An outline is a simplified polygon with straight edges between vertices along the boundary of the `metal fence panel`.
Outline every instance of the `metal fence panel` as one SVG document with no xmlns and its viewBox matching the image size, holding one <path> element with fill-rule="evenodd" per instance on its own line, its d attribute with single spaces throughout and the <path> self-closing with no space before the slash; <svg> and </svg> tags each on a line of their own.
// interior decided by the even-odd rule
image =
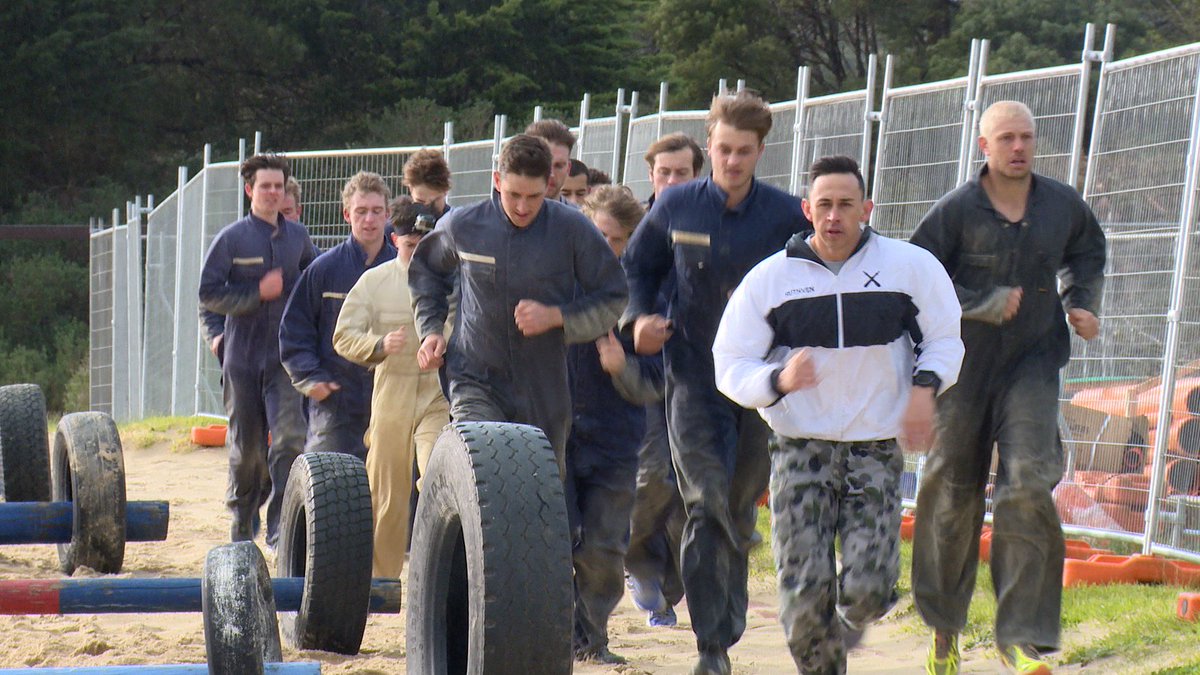
<svg viewBox="0 0 1200 675">
<path fill-rule="evenodd" d="M 1073 153 L 1079 152 L 1074 143 L 1082 65 L 1078 64 L 1054 68 L 999 75 L 992 75 L 982 78 L 975 112 L 980 113 L 998 100 L 1015 100 L 1025 103 L 1034 114 L 1037 132 L 1037 151 L 1035 157 L 1035 171 L 1070 185 L 1078 185 L 1078 177 L 1069 175 Z M 971 142 L 971 173 L 978 172 L 985 160 L 976 143 Z M 972 138 L 978 136 L 978 129 L 973 129 Z"/>
<path fill-rule="evenodd" d="M 618 131 L 617 127 L 618 121 L 615 116 L 605 118 L 589 119 L 584 122 L 577 157 L 590 168 L 596 168 L 611 174 L 614 161 L 614 145 Z M 619 180 L 619 176 L 610 176 L 615 183 Z"/>
<path fill-rule="evenodd" d="M 807 194 L 809 168 L 816 159 L 826 156 L 841 155 L 857 158 L 861 155 L 865 141 L 863 120 L 867 112 L 866 107 L 866 90 L 809 99 L 805 101 L 801 121 L 798 175 L 799 196 Z M 862 167 L 865 173 L 868 167 Z"/>
<path fill-rule="evenodd" d="M 144 416 L 171 415 L 172 384 L 174 369 L 175 292 L 178 206 L 179 198 L 178 193 L 174 193 L 153 209 L 148 218 L 146 232 L 145 282 L 142 379 L 143 411 Z"/>
<path fill-rule="evenodd" d="M 623 184 L 630 188 L 639 201 L 646 201 L 651 195 L 653 190 L 648 167 L 643 157 L 651 144 L 657 140 L 660 115 L 656 114 L 631 119 L 628 127 L 627 142 L 623 172 L 624 176 Z"/>
<path fill-rule="evenodd" d="M 130 382 L 129 297 L 127 292 L 129 281 L 128 248 L 126 235 L 128 230 L 126 224 L 112 228 L 112 278 L 113 282 L 112 307 L 112 416 L 118 422 L 131 421 L 130 390 Z"/>
<path fill-rule="evenodd" d="M 455 206 L 465 205 L 490 198 L 492 189 L 492 180 L 494 141 L 490 139 L 478 141 L 451 144 L 447 151 L 447 160 L 451 170 L 452 186 L 448 199 L 449 203 Z"/>
<path fill-rule="evenodd" d="M 144 417 L 143 407 L 142 384 L 143 316 L 144 289 L 142 281 L 143 249 L 140 206 L 141 202 L 140 197 L 126 225 L 126 282 L 127 312 L 126 323 L 128 352 L 127 361 L 129 370 L 128 379 L 129 392 L 128 397 L 130 419 L 140 419 Z"/>
<path fill-rule="evenodd" d="M 199 359 L 203 354 L 198 315 L 198 294 L 201 266 L 206 249 L 203 229 L 204 182 L 207 177 L 206 171 L 202 171 L 186 183 L 178 200 L 178 221 L 175 256 L 173 345 L 172 349 L 174 364 L 172 373 L 171 414 L 179 416 L 196 414 L 196 387 Z"/>
<path fill-rule="evenodd" d="M 214 164 L 206 168 L 206 180 L 201 182 L 208 189 L 203 201 L 203 244 L 199 249 L 195 277 L 197 284 L 197 292 L 190 294 L 190 306 L 186 311 L 189 315 L 198 316 L 198 283 L 203 257 L 217 233 L 227 225 L 238 219 L 243 192 L 240 175 L 235 164 Z M 196 334 L 197 361 L 198 365 L 195 401 L 195 414 L 215 416 L 223 416 L 225 411 L 221 383 L 221 372 L 219 364 L 199 338 L 198 328 Z"/>
<path fill-rule="evenodd" d="M 884 90 L 882 106 L 883 114 L 879 127 L 873 195 L 875 205 L 870 221 L 873 228 L 888 236 L 906 239 L 933 203 L 956 186 L 961 152 L 963 105 L 968 84 L 966 77 L 936 83 Z"/>
<path fill-rule="evenodd" d="M 316 152 L 295 152 L 287 154 L 292 172 L 301 186 L 303 211 L 301 216 L 315 244 L 324 251 L 345 240 L 349 233 L 349 226 L 343 218 L 342 190 L 347 180 L 360 171 L 368 171 L 380 174 L 391 188 L 394 196 L 407 191 L 401 185 L 404 162 L 421 147 Z"/>
<path fill-rule="evenodd" d="M 756 167 L 756 177 L 760 180 L 786 191 L 790 190 L 793 150 L 795 141 L 796 101 L 789 101 L 770 105 L 772 117 L 772 128 L 764 140 L 764 152 Z"/>
<path fill-rule="evenodd" d="M 1098 443 L 1095 433 L 1080 435 L 1077 429 L 1067 428 L 1068 480 L 1058 490 L 1058 504 L 1065 524 L 1143 535 L 1155 436 L 1154 415 L 1146 416 L 1166 355 L 1167 322 L 1178 241 L 1190 123 L 1197 78 L 1197 50 L 1108 64 L 1103 74 L 1085 195 L 1107 233 L 1109 250 L 1106 282 L 1101 305 L 1102 333 L 1088 344 L 1075 339 L 1075 357 L 1066 370 L 1065 399 L 1086 409 L 1107 409 L 1114 415 L 1104 419 L 1110 426 L 1131 421 L 1132 429 Z M 1190 492 L 1166 490 L 1160 505 L 1180 526 L 1173 531 L 1168 520 L 1160 523 L 1160 533 L 1177 539 L 1196 515 L 1184 502 Z M 1178 482 L 1189 469 L 1194 478 L 1196 464 L 1172 451 L 1169 462 L 1180 460 Z M 1107 501 L 1115 490 L 1100 491 L 1101 484 L 1121 483 L 1124 491 L 1118 504 Z M 1194 338 L 1178 352 L 1183 357 L 1199 357 Z M 1186 544 L 1193 550 L 1200 548 L 1194 532 Z"/>
<path fill-rule="evenodd" d="M 113 251 L 112 229 L 91 233 L 89 242 L 90 256 L 89 283 L 89 409 L 112 415 L 113 395 L 113 277 L 112 273 Z"/>
</svg>

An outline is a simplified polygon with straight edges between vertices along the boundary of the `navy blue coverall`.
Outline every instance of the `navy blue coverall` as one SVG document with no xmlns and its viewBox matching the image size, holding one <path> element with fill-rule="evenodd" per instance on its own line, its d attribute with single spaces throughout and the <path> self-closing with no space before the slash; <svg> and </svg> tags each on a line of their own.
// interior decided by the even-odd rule
<svg viewBox="0 0 1200 675">
<path fill-rule="evenodd" d="M 809 227 L 798 198 L 755 179 L 747 196 L 733 208 L 726 208 L 727 194 L 709 178 L 671 187 L 662 192 L 632 237 L 624 259 L 630 290 L 630 304 L 621 321 L 622 331 L 630 330 L 638 317 L 654 313 L 659 291 L 673 272 L 676 282 L 670 291 L 668 315 L 675 331 L 664 347 L 668 431 L 673 461 L 687 515 L 681 553 L 682 577 L 699 652 L 723 652 L 739 640 L 745 628 L 749 547 L 756 523 L 756 501 L 766 489 L 769 476 L 768 427 L 756 411 L 741 408 L 716 390 L 712 345 L 727 299 L 753 265 L 783 248 L 792 235 Z"/>
<path fill-rule="evenodd" d="M 301 395 L 293 388 L 280 361 L 278 331 L 285 303 L 302 270 L 310 264 L 317 253 L 305 228 L 280 216 L 274 225 L 251 214 L 225 227 L 214 239 L 203 263 L 198 300 L 206 310 L 225 315 L 223 378 L 224 399 L 229 421 L 230 464 L 227 503 L 233 514 L 232 539 L 253 539 L 258 525 L 258 508 L 267 503 L 267 545 L 275 545 L 284 489 L 292 463 L 303 447 L 305 428 Z M 282 270 L 283 293 L 272 301 L 260 300 L 259 281 L 272 269 Z M 268 449 L 268 430 L 273 440 Z"/>
<path fill-rule="evenodd" d="M 645 431 L 646 404 L 662 400 L 663 366 L 661 355 L 637 356 L 630 340 L 621 339 L 627 357 L 623 371 L 615 377 L 603 370 L 595 343 L 574 344 L 568 348 L 568 365 L 573 413 L 566 453 L 567 472 L 566 499 L 574 539 L 573 558 L 575 569 L 575 651 L 584 656 L 607 648 L 607 622 L 623 593 L 623 564 L 628 541 L 630 517 L 633 505 L 638 464 L 638 448 Z"/>
<path fill-rule="evenodd" d="M 497 192 L 490 199 L 450 211 L 418 245 L 408 271 L 419 340 L 443 331 L 456 274 L 460 283 L 460 298 L 455 328 L 445 356 L 452 419 L 456 421 L 506 421 L 533 425 L 542 429 L 553 446 L 561 473 L 565 475 L 564 452 L 572 418 L 566 360 L 566 344 L 594 341 L 614 325 L 627 299 L 627 287 L 619 262 L 593 224 L 579 211 L 547 199 L 529 226 L 515 227 L 504 212 Z M 518 329 L 513 313 L 522 298 L 561 308 L 564 326 L 529 338 Z"/>
<path fill-rule="evenodd" d="M 994 521 L 990 570 L 997 599 L 995 635 L 999 645 L 1030 644 L 1040 650 L 1056 650 L 1059 641 L 1064 540 L 1051 492 L 1064 473 L 1057 421 L 1060 370 L 1069 360 L 1071 348 L 1064 308 L 1081 308 L 1098 315 L 1106 256 L 1105 237 L 1094 215 L 1072 187 L 1034 173 L 1023 221 L 1011 223 L 994 208 L 981 183 L 986 165 L 978 176 L 938 200 L 916 229 L 910 241 L 931 251 L 947 268 L 962 306 L 961 335 L 966 351 L 957 385 L 938 399 L 937 433 L 918 495 L 912 579 L 914 602 L 925 623 L 938 630 L 957 633 L 963 629 L 974 588 L 985 493 L 994 445 L 1000 455 L 992 506 Z M 1004 304 L 1012 288 L 1024 289 L 1017 314 L 1003 322 Z"/>
<path fill-rule="evenodd" d="M 344 299 L 364 271 L 396 258 L 396 249 L 386 240 L 374 259 L 368 265 L 365 251 L 352 236 L 318 257 L 301 275 L 285 308 L 279 331 L 280 357 L 294 387 L 307 397 L 316 383 L 335 382 L 341 387 L 322 401 L 308 399 L 308 425 L 305 452 L 341 452 L 353 455 L 365 461 L 367 450 L 364 439 L 369 422 L 373 375 L 368 369 L 352 363 L 336 353 L 333 347 L 333 334 Z"/>
</svg>

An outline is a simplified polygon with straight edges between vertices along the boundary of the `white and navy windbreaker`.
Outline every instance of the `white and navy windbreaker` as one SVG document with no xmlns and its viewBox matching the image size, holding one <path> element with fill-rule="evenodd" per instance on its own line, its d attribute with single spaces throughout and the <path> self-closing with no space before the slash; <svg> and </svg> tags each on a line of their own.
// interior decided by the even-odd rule
<svg viewBox="0 0 1200 675">
<path fill-rule="evenodd" d="M 723 314 L 713 348 L 718 389 L 741 406 L 758 409 L 775 433 L 791 438 L 809 438 L 836 441 L 864 441 L 896 438 L 916 371 L 932 371 L 942 380 L 939 394 L 956 382 L 964 352 L 960 336 L 961 309 L 953 285 L 940 262 L 925 249 L 881 236 L 866 228 L 858 246 L 837 275 L 821 262 L 800 233 L 792 238 L 785 249 L 757 264 L 734 292 Z M 782 366 L 791 350 L 806 347 L 812 351 L 819 384 L 781 397 L 772 384 L 772 373 Z"/>
</svg>

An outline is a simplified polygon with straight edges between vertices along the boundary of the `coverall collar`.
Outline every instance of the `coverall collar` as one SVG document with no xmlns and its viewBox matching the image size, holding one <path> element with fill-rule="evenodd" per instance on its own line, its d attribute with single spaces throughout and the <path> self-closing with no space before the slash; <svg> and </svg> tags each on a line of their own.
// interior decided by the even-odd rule
<svg viewBox="0 0 1200 675">
<path fill-rule="evenodd" d="M 514 230 L 527 230 L 536 226 L 540 223 L 544 222 L 547 217 L 547 203 L 556 200 L 544 199 L 538 213 L 530 224 L 524 227 L 519 227 L 512 223 L 504 209 L 501 201 L 499 192 L 493 187 L 491 198 L 492 203 L 506 224 Z"/>
<path fill-rule="evenodd" d="M 282 231 L 285 220 L 281 213 L 277 214 L 277 224 L 274 224 L 259 217 L 252 212 L 249 212 L 248 215 L 250 222 L 260 227 L 267 228 L 271 231 L 271 237 L 277 236 Z"/>
<path fill-rule="evenodd" d="M 1007 222 L 1012 222 L 995 209 L 982 184 L 982 179 L 989 172 L 986 162 L 975 175 L 968 182 L 974 194 L 974 200 L 977 207 L 990 213 L 997 219 Z M 1041 178 L 1037 173 L 1031 172 L 1030 190 L 1028 195 L 1025 215 L 1020 224 L 1029 225 L 1029 214 L 1033 212 L 1034 205 L 1038 203 L 1041 194 L 1037 188 Z"/>
<path fill-rule="evenodd" d="M 359 268 L 365 268 L 368 266 L 367 261 L 367 253 L 360 243 L 351 235 L 347 237 L 347 241 Z M 381 263 L 396 256 L 394 247 L 386 235 L 379 251 L 376 255 L 373 263 Z M 393 254 L 388 255 L 389 249 Z"/>
<path fill-rule="evenodd" d="M 716 203 L 722 211 L 740 215 L 751 201 L 755 199 L 758 188 L 759 182 L 756 176 L 752 177 L 750 188 L 745 197 L 737 205 L 727 208 L 725 205 L 728 198 L 728 193 L 717 185 L 710 174 L 705 180 L 704 191 L 709 197 L 709 199 Z"/>
</svg>

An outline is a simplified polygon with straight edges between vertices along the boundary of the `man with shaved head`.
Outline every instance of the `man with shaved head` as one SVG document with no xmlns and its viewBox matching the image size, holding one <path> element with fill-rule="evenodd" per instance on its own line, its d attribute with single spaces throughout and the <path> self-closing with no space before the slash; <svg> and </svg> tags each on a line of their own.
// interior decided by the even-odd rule
<svg viewBox="0 0 1200 675">
<path fill-rule="evenodd" d="M 1068 324 L 1085 341 L 1099 334 L 1098 312 L 1105 264 L 1105 239 L 1094 215 L 1072 187 L 1032 172 L 1037 144 L 1035 121 L 1028 107 L 1016 101 L 1001 101 L 990 106 L 981 118 L 978 144 L 987 161 L 975 178 L 938 200 L 921 222 L 910 241 L 931 251 L 947 267 L 962 307 L 961 335 L 966 351 L 957 385 L 937 400 L 937 438 L 929 456 L 918 497 L 912 584 L 916 608 L 934 633 L 927 663 L 928 674 L 958 673 L 958 634 L 964 627 L 974 587 L 986 484 L 994 445 L 1000 456 L 992 504 L 994 522 L 990 564 L 997 601 L 995 636 L 1001 659 L 1014 673 L 1051 673 L 1041 653 L 1058 649 L 1064 541 L 1051 492 L 1062 476 L 1063 465 L 1056 421 L 1059 372 L 1071 357 Z"/>
</svg>

